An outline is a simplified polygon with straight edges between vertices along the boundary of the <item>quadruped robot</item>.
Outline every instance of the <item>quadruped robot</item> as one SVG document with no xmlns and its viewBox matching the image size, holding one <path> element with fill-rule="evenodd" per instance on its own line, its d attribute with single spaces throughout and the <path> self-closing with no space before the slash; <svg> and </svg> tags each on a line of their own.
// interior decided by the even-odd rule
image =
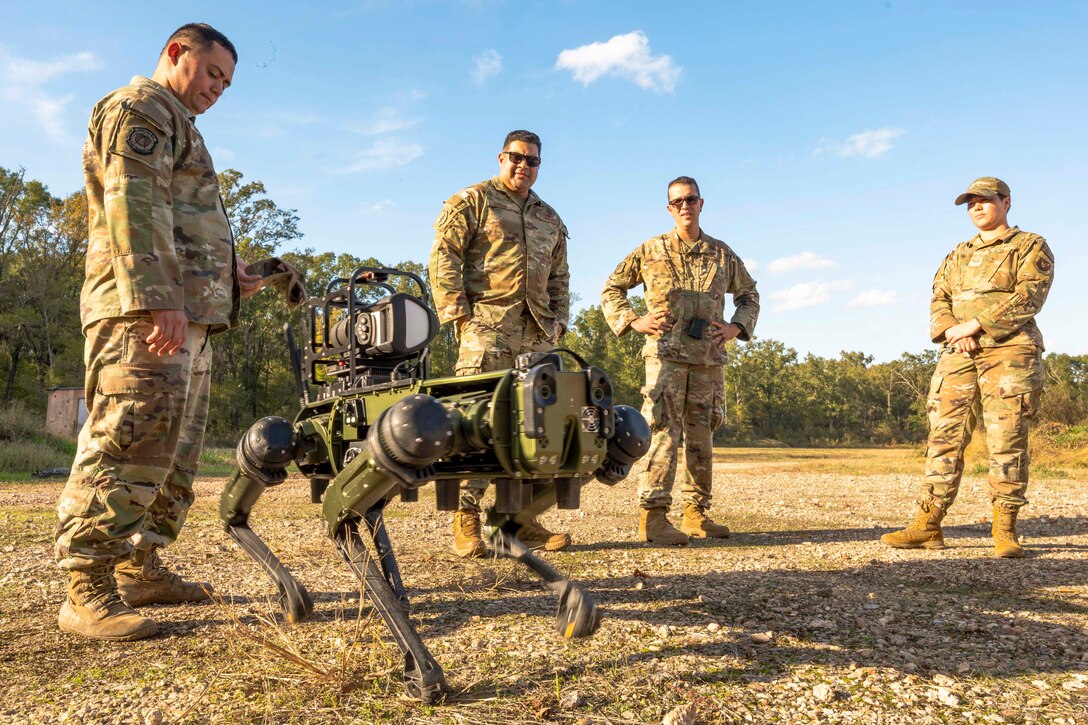
<svg viewBox="0 0 1088 725">
<path fill-rule="evenodd" d="M 383 508 L 395 495 L 408 502 L 418 501 L 418 488 L 434 482 L 439 510 L 458 508 L 460 479 L 489 479 L 495 485 L 495 503 L 485 517 L 493 551 L 523 563 L 558 595 L 557 631 L 564 638 L 588 637 L 599 628 L 600 614 L 594 599 L 515 538 L 520 527 L 547 508 L 577 509 L 582 485 L 594 479 L 610 486 L 623 479 L 649 448 L 650 429 L 637 409 L 615 404 L 608 375 L 568 350 L 520 355 L 512 369 L 461 377 L 429 378 L 429 344 L 439 330 L 427 287 L 417 274 L 389 268 L 359 267 L 348 277 L 331 280 L 322 297 L 308 299 L 302 321 L 304 346 L 299 351 L 290 325 L 285 328 L 302 406 L 294 421 L 275 416 L 259 419 L 238 441 L 235 467 L 221 495 L 220 516 L 227 532 L 275 582 L 286 621 L 302 621 L 314 610 L 311 597 L 250 526 L 250 512 L 266 488 L 284 482 L 291 462 L 310 480 L 312 502 L 321 503 L 325 529 L 404 654 L 404 681 L 409 695 L 431 704 L 447 692 L 445 677 L 409 619 L 409 602 L 383 520 Z M 578 369 L 564 369 L 564 357 L 573 360 Z"/>
</svg>

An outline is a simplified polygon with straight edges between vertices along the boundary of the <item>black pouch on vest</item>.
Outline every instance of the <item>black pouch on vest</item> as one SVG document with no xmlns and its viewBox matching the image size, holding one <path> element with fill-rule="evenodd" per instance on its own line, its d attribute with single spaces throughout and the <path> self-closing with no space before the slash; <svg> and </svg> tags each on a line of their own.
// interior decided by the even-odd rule
<svg viewBox="0 0 1088 725">
<path fill-rule="evenodd" d="M 689 323 L 686 332 L 687 335 L 695 339 L 704 339 L 706 330 L 707 322 L 704 318 L 692 318 Z"/>
</svg>

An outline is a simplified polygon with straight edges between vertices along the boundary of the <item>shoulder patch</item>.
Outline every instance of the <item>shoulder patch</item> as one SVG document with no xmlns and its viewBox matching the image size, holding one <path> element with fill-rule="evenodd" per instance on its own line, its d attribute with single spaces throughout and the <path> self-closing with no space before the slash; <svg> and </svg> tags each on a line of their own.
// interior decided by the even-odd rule
<svg viewBox="0 0 1088 725">
<path fill-rule="evenodd" d="M 142 155 L 150 155 L 154 150 L 158 143 L 158 139 L 150 129 L 138 126 L 134 126 L 129 129 L 125 140 L 127 145 L 134 151 Z"/>
<path fill-rule="evenodd" d="M 452 214 L 452 211 L 448 205 L 445 204 L 438 218 L 435 223 L 435 229 L 443 229 L 447 224 Z"/>
<path fill-rule="evenodd" d="M 444 204 L 439 216 L 435 222 L 434 227 L 437 231 L 442 232 L 454 223 L 463 210 L 468 207 L 470 202 L 466 199 L 452 199 Z"/>
<path fill-rule="evenodd" d="M 117 119 L 109 149 L 111 154 L 128 158 L 161 172 L 169 168 L 172 162 L 168 157 L 170 144 L 167 135 L 151 121 L 137 112 L 127 110 Z"/>
</svg>

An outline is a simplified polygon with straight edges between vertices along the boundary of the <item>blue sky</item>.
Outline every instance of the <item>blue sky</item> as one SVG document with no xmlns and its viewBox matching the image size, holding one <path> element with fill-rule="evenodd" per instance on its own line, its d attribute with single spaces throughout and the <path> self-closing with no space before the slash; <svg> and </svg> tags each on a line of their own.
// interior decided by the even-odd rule
<svg viewBox="0 0 1088 725">
<path fill-rule="evenodd" d="M 198 122 L 220 169 L 232 167 L 266 183 L 272 200 L 299 213 L 304 237 L 296 246 L 376 256 L 386 262 L 426 259 L 440 205 L 451 193 L 494 174 L 503 136 L 514 127 L 541 134 L 544 160 L 535 190 L 558 210 L 571 231 L 571 285 L 583 305 L 597 302 L 604 279 L 631 248 L 672 225 L 665 208 L 665 183 L 681 173 L 698 178 L 705 200 L 703 230 L 729 243 L 752 267 L 764 302 L 757 334 L 824 357 L 859 349 L 882 361 L 927 347 L 929 283 L 944 254 L 975 231 L 954 198 L 977 175 L 1000 175 L 1014 191 L 1010 221 L 1047 237 L 1056 257 L 1056 283 L 1039 321 L 1049 350 L 1088 355 L 1081 270 L 1088 269 L 1083 180 L 1088 163 L 1084 129 L 1088 106 L 1088 6 L 1074 2 L 969 4 L 936 2 L 738 3 L 438 1 L 290 3 L 186 2 L 148 8 L 130 3 L 0 2 L 0 166 L 22 168 L 61 195 L 81 188 L 80 149 L 89 110 L 98 99 L 136 74 L 150 75 L 165 37 L 182 22 L 209 21 L 233 39 L 241 54 L 233 88 Z"/>
</svg>

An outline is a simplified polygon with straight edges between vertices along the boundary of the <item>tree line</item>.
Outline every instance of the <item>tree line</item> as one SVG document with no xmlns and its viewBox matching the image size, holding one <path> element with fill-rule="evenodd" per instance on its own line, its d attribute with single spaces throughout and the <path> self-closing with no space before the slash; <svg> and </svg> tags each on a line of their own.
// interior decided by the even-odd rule
<svg viewBox="0 0 1088 725">
<path fill-rule="evenodd" d="M 924 441 L 927 429 L 926 398 L 938 351 L 906 353 L 892 362 L 876 363 L 864 352 L 843 351 L 836 359 L 805 355 L 772 338 L 731 344 L 730 360 L 724 369 L 726 423 L 717 435 L 717 443 L 775 442 L 792 445 L 881 445 Z M 0 168 L 0 384 L 5 405 L 17 400 L 34 411 L 44 411 L 48 388 L 83 384 L 83 341 L 78 318 L 87 242 L 87 207 L 84 191 L 57 198 L 23 171 Z M 292 417 L 299 402 L 282 331 L 285 322 L 297 322 L 299 311 L 289 311 L 278 296 L 265 292 L 242 302 L 240 326 L 232 332 L 214 337 L 215 366 L 208 440 L 229 445 L 258 417 L 273 414 Z M 235 234 L 238 252 L 249 261 L 277 255 L 304 272 L 311 294 L 321 293 L 329 279 L 346 276 L 358 266 L 393 266 L 425 276 L 425 264 L 409 260 L 382 260 L 304 248 L 284 249 L 302 240 L 298 215 L 270 200 L 263 184 L 232 169 L 219 174 L 223 200 Z M 640 407 L 644 373 L 640 352 L 643 336 L 633 333 L 617 338 L 607 326 L 599 304 L 580 309 L 561 344 L 610 373 L 617 401 Z M 1048 386 L 1037 418 L 1061 426 L 1088 426 L 1088 357 L 1052 353 L 1044 356 Z M 456 341 L 447 324 L 432 344 L 432 375 L 449 375 L 456 359 Z M 632 300 L 640 314 L 646 310 L 642 299 Z"/>
</svg>

